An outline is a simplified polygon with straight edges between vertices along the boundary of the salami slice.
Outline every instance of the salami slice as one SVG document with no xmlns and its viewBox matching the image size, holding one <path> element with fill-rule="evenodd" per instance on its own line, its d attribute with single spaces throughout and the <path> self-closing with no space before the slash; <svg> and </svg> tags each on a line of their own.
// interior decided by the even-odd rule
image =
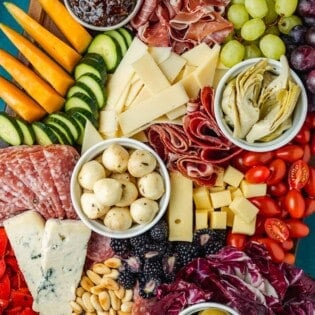
<svg viewBox="0 0 315 315">
<path fill-rule="evenodd" d="M 91 237 L 88 244 L 87 253 L 87 258 L 93 261 L 94 262 L 100 262 L 107 259 L 111 257 L 115 254 L 110 246 L 110 238 L 106 237 L 94 232 L 92 232 Z"/>
</svg>

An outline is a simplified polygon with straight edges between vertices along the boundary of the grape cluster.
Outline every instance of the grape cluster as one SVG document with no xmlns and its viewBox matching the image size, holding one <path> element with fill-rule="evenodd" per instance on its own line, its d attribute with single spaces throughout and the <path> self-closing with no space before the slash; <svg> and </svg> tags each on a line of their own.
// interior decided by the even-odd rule
<svg viewBox="0 0 315 315">
<path fill-rule="evenodd" d="M 295 14 L 298 4 L 298 0 L 232 0 L 230 5 L 227 10 L 227 19 L 234 25 L 234 31 L 232 35 L 228 37 L 220 53 L 220 62 L 227 67 L 231 67 L 243 60 L 263 56 L 277 60 L 286 53 L 286 47 L 285 43 L 281 37 L 281 33 L 287 35 L 294 26 L 303 24 L 301 17 Z"/>
</svg>

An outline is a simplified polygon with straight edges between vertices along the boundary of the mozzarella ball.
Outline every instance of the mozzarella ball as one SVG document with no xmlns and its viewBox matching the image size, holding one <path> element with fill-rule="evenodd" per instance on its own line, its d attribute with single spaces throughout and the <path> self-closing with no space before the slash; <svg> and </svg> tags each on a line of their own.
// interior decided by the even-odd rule
<svg viewBox="0 0 315 315">
<path fill-rule="evenodd" d="M 131 203 L 137 199 L 138 195 L 138 190 L 135 184 L 129 181 L 123 180 L 117 180 L 121 183 L 122 187 L 122 196 L 118 203 L 115 204 L 115 206 L 121 207 L 125 207 L 130 205 Z"/>
<path fill-rule="evenodd" d="M 146 198 L 140 198 L 136 200 L 130 205 L 130 213 L 133 220 L 135 222 L 139 224 L 143 224 L 151 222 L 155 216 L 159 209 L 159 206 L 157 202 L 153 200 Z"/>
<path fill-rule="evenodd" d="M 126 171 L 129 158 L 129 154 L 127 150 L 120 145 L 118 144 L 111 144 L 108 148 L 104 150 L 102 157 L 102 160 L 103 164 L 108 170 L 120 173 L 122 173 Z"/>
<path fill-rule="evenodd" d="M 164 187 L 164 183 L 161 175 L 157 172 L 152 172 L 142 177 L 138 180 L 138 186 L 140 194 L 145 197 L 154 200 L 160 199 L 165 190 Z"/>
<path fill-rule="evenodd" d="M 81 187 L 92 191 L 94 183 L 98 180 L 105 177 L 106 173 L 104 167 L 98 162 L 94 160 L 93 160 L 86 162 L 82 167 L 78 175 L 78 181 Z"/>
<path fill-rule="evenodd" d="M 104 178 L 95 182 L 94 187 L 93 185 L 93 190 L 96 196 L 97 201 L 102 205 L 105 206 L 111 206 L 116 204 L 121 199 L 122 193 L 122 185 L 117 180 L 110 178 Z"/>
<path fill-rule="evenodd" d="M 88 218 L 93 219 L 97 219 L 101 217 L 106 214 L 106 213 L 110 208 L 110 207 L 102 205 L 99 204 L 94 193 L 83 193 L 81 196 L 81 206 L 83 211 Z"/>
<path fill-rule="evenodd" d="M 110 177 L 117 180 L 125 180 L 129 181 L 133 183 L 137 183 L 136 182 L 135 176 L 134 178 L 130 173 L 126 172 L 122 173 L 112 173 Z"/>
<path fill-rule="evenodd" d="M 129 209 L 126 207 L 122 208 L 118 207 L 112 207 L 107 213 L 104 219 L 104 225 L 110 229 L 113 230 L 118 231 L 122 231 L 126 230 L 130 228 L 132 224 L 132 218 L 131 218 Z"/>
<path fill-rule="evenodd" d="M 147 174 L 152 172 L 156 167 L 156 163 L 157 163 L 155 158 L 150 152 L 146 150 L 142 150 L 138 149 L 133 152 L 130 156 L 128 163 L 128 170 L 131 175 L 135 177 L 141 177 Z"/>
</svg>

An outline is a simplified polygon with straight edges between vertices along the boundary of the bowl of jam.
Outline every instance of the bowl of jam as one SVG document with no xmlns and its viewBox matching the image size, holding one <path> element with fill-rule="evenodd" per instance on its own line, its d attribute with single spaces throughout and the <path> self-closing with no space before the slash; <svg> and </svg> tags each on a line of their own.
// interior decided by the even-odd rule
<svg viewBox="0 0 315 315">
<path fill-rule="evenodd" d="M 96 31 L 105 31 L 120 28 L 126 24 L 136 15 L 142 4 L 142 0 L 65 0 L 64 2 L 66 7 L 73 18 L 86 28 Z"/>
</svg>

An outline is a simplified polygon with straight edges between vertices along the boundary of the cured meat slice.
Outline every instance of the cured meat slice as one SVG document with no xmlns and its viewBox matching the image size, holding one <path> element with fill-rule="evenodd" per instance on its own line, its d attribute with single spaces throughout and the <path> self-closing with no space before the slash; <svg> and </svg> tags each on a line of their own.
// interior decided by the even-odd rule
<svg viewBox="0 0 315 315">
<path fill-rule="evenodd" d="M 105 260 L 108 258 L 113 257 L 114 253 L 111 247 L 110 246 L 110 238 L 106 237 L 94 232 L 92 232 L 91 237 L 88 244 L 87 253 L 87 258 L 93 262 L 100 262 Z"/>
</svg>

